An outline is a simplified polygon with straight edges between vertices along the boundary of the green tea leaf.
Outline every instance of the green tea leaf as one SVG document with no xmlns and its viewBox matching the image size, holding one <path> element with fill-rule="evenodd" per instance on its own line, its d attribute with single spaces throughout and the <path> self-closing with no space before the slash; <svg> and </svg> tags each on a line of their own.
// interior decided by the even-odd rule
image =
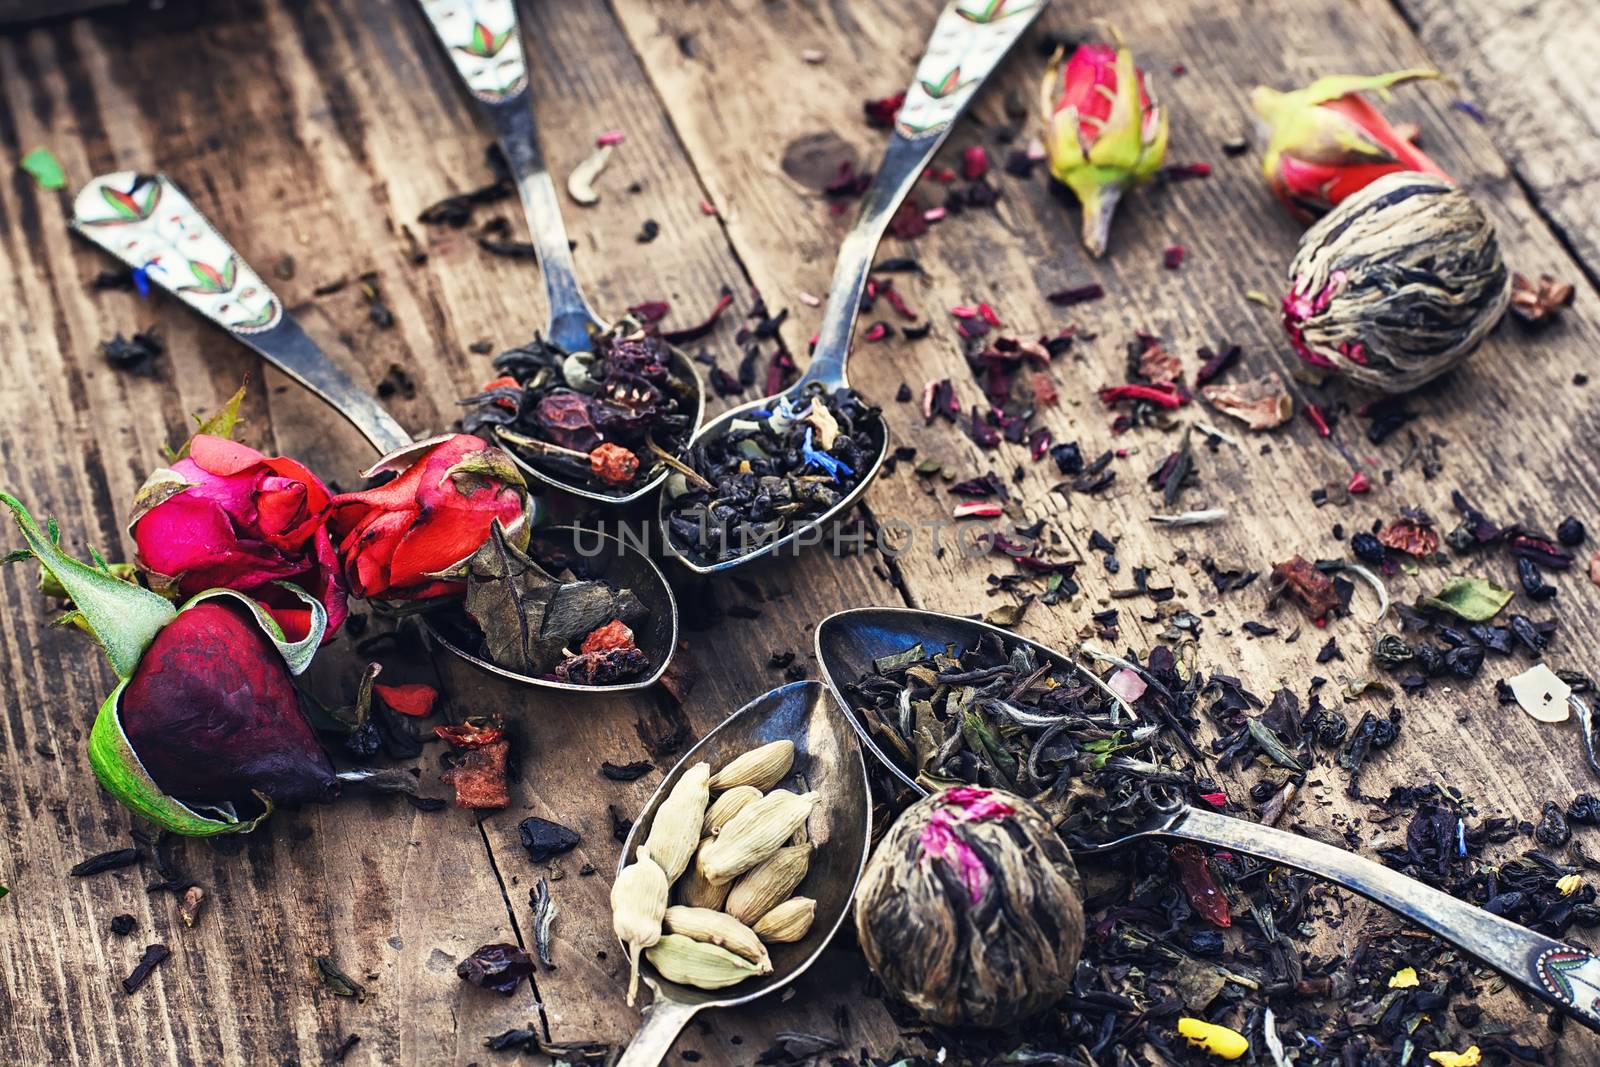
<svg viewBox="0 0 1600 1067">
<path fill-rule="evenodd" d="M 363 1001 L 365 997 L 364 987 L 340 971 L 328 956 L 312 956 L 311 961 L 312 974 L 317 978 L 335 995 L 343 997 L 352 997 L 359 1001 Z"/>
<path fill-rule="evenodd" d="M 19 161 L 19 167 L 33 177 L 39 188 L 46 190 L 58 190 L 66 187 L 66 176 L 60 163 L 49 149 L 40 147 L 29 152 Z"/>
<path fill-rule="evenodd" d="M 209 417 L 202 419 L 198 414 L 194 415 L 197 425 L 195 435 L 207 435 L 232 440 L 235 429 L 240 420 L 239 410 L 248 386 L 248 377 L 240 387 L 218 411 Z M 182 459 L 189 454 L 194 439 L 192 435 L 170 458 L 174 461 Z"/>
<path fill-rule="evenodd" d="M 1457 577 L 1450 580 L 1437 594 L 1423 599 L 1422 606 L 1449 612 L 1470 622 L 1483 622 L 1491 618 L 1504 608 L 1514 595 L 1512 590 L 1500 587 L 1484 578 Z"/>
</svg>

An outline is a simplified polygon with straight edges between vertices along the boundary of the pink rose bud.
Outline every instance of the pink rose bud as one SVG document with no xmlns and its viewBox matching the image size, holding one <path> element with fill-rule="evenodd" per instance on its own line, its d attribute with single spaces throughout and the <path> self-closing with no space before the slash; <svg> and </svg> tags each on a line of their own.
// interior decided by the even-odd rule
<svg viewBox="0 0 1600 1067">
<path fill-rule="evenodd" d="M 168 468 L 154 471 L 135 497 L 130 528 L 138 549 L 138 563 L 158 585 L 174 585 L 185 598 L 214 587 L 241 591 L 262 602 L 292 641 L 308 633 L 309 614 L 304 603 L 274 582 L 290 582 L 303 588 L 323 604 L 329 618 L 325 639 L 331 639 L 347 615 L 346 589 L 324 520 L 332 495 L 315 475 L 293 459 L 266 456 L 242 443 L 200 433 L 191 441 L 189 454 Z"/>
<path fill-rule="evenodd" d="M 1161 167 L 1166 152 L 1168 132 L 1167 112 L 1149 94 L 1144 73 L 1135 67 L 1131 51 L 1117 43 L 1080 45 L 1064 65 L 1057 56 L 1041 82 L 1041 107 L 1045 125 L 1045 144 L 1052 175 L 1071 189 L 1083 207 L 1082 238 L 1093 256 L 1104 254 L 1114 210 L 1126 190 L 1151 178 Z"/>
<path fill-rule="evenodd" d="M 1380 177 L 1399 171 L 1417 171 L 1448 179 L 1448 175 L 1397 130 L 1360 93 L 1371 90 L 1386 98 L 1389 87 L 1413 80 L 1438 77 L 1432 70 L 1407 70 L 1373 76 L 1328 76 L 1303 89 L 1284 93 L 1261 85 L 1252 91 L 1251 105 L 1272 132 L 1263 160 L 1263 172 L 1277 197 L 1302 221 L 1310 222 Z"/>
</svg>

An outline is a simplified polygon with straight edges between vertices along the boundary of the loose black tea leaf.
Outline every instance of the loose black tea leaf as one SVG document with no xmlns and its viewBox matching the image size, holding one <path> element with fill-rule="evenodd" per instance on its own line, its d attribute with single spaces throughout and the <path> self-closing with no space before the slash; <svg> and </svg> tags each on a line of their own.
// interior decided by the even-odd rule
<svg viewBox="0 0 1600 1067">
<path fill-rule="evenodd" d="M 310 960 L 312 974 L 331 992 L 337 996 L 354 998 L 362 1002 L 365 997 L 364 987 L 343 973 L 328 956 L 313 956 Z"/>
<path fill-rule="evenodd" d="M 153 943 L 146 948 L 139 962 L 129 976 L 121 981 L 121 986 L 125 994 L 133 994 L 146 982 L 157 966 L 170 955 L 170 951 L 166 945 L 159 943 Z"/>
<path fill-rule="evenodd" d="M 88 876 L 137 864 L 142 858 L 140 851 L 134 848 L 124 848 L 109 851 L 92 856 L 74 865 L 69 871 L 70 875 L 76 877 Z"/>
<path fill-rule="evenodd" d="M 637 760 L 622 765 L 614 764 L 608 761 L 603 761 L 601 765 L 601 771 L 605 778 L 615 781 L 634 781 L 654 769 L 654 765 L 646 760 Z"/>
<path fill-rule="evenodd" d="M 456 972 L 461 979 L 480 988 L 497 992 L 508 997 L 514 994 L 518 986 L 533 974 L 533 962 L 526 952 L 516 945 L 497 943 L 482 946 L 458 964 Z"/>
<path fill-rule="evenodd" d="M 839 504 L 865 475 L 876 458 L 883 432 L 879 413 L 846 388 L 829 396 L 816 386 L 801 399 L 784 398 L 770 411 L 758 411 L 731 423 L 726 432 L 699 440 L 688 458 L 695 474 L 673 473 L 666 481 L 668 534 L 674 546 L 699 563 L 708 565 L 735 559 L 784 537 L 792 530 Z"/>
<path fill-rule="evenodd" d="M 569 851 L 580 843 L 581 837 L 577 832 L 557 823 L 537 817 L 530 817 L 518 823 L 518 832 L 521 844 L 527 850 L 530 861 L 536 864 L 542 864 L 557 856 Z"/>
<path fill-rule="evenodd" d="M 567 676 L 581 684 L 602 684 L 643 672 L 650 662 L 634 645 L 628 624 L 648 616 L 648 610 L 630 590 L 619 590 L 602 581 L 561 581 L 511 542 L 497 521 L 487 542 L 467 563 L 466 611 L 481 629 L 488 657 L 497 664 L 526 674 Z"/>
<path fill-rule="evenodd" d="M 132 914 L 119 914 L 110 920 L 110 929 L 113 934 L 120 936 L 126 936 L 132 933 L 137 927 L 137 920 Z"/>
</svg>

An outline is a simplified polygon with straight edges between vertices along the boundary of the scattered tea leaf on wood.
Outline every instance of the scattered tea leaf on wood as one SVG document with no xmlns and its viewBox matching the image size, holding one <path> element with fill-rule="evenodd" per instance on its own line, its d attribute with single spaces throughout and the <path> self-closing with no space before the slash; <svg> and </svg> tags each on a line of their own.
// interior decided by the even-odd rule
<svg viewBox="0 0 1600 1067">
<path fill-rule="evenodd" d="M 536 864 L 542 864 L 557 856 L 569 851 L 581 842 L 581 837 L 576 831 L 557 823 L 537 817 L 529 817 L 518 823 L 518 832 L 521 844 L 527 850 L 530 861 Z"/>
<path fill-rule="evenodd" d="M 1470 622 L 1483 622 L 1495 616 L 1508 604 L 1514 595 L 1514 591 L 1497 586 L 1486 578 L 1458 577 L 1452 579 L 1437 593 L 1423 599 L 1422 606 L 1451 613 Z"/>
<path fill-rule="evenodd" d="M 349 977 L 340 970 L 330 957 L 318 955 L 310 957 L 312 975 L 336 996 L 353 998 L 359 1001 L 365 1001 L 365 990 L 363 986 Z"/>
<path fill-rule="evenodd" d="M 533 962 L 526 952 L 515 944 L 495 943 L 482 946 L 457 964 L 456 972 L 461 979 L 480 988 L 497 992 L 508 997 L 514 994 L 521 982 L 533 974 Z"/>
<path fill-rule="evenodd" d="M 141 852 L 134 848 L 124 848 L 100 853 L 85 859 L 74 865 L 69 871 L 70 875 L 76 877 L 88 876 L 137 864 L 142 858 Z"/>
<path fill-rule="evenodd" d="M 157 966 L 171 954 L 166 944 L 154 943 L 146 948 L 140 960 L 128 977 L 121 981 L 121 986 L 125 994 L 133 994 L 146 982 Z"/>
</svg>

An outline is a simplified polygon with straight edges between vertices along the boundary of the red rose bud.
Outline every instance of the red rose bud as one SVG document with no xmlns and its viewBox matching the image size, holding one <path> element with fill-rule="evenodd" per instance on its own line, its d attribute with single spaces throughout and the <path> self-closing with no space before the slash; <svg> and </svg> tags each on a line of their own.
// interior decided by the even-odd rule
<svg viewBox="0 0 1600 1067">
<path fill-rule="evenodd" d="M 455 434 L 420 442 L 390 454 L 363 474 L 369 478 L 384 472 L 397 472 L 396 478 L 376 488 L 339 495 L 331 500 L 328 521 L 351 593 L 359 597 L 389 600 L 415 600 L 454 595 L 465 589 L 461 573 L 467 559 L 488 539 L 492 523 L 498 518 L 517 547 L 525 546 L 529 533 L 530 505 L 523 477 L 505 453 L 473 435 Z"/>
<path fill-rule="evenodd" d="M 291 676 L 305 670 L 323 637 L 328 615 L 321 604 L 297 586 L 283 584 L 285 595 L 302 600 L 309 623 L 303 640 L 290 641 L 259 600 L 236 590 L 218 588 L 204 592 L 179 608 L 142 586 L 115 578 L 104 565 L 90 566 L 66 556 L 16 499 L 0 492 L 0 503 L 11 509 L 28 548 L 17 556 L 33 555 L 73 601 L 75 621 L 98 640 L 121 682 L 99 709 L 89 735 L 89 761 L 104 788 L 139 815 L 177 833 L 199 836 L 251 830 L 276 804 L 330 799 L 338 790 L 338 781 L 301 708 Z M 250 803 L 260 813 L 242 820 L 234 807 Z"/>
<path fill-rule="evenodd" d="M 333 636 L 347 615 L 346 589 L 324 520 L 331 495 L 317 476 L 292 459 L 265 456 L 254 449 L 221 437 L 201 434 L 192 439 L 188 456 L 151 474 L 134 499 L 130 530 L 138 547 L 138 562 L 158 585 L 173 586 L 186 598 L 212 588 L 230 588 L 260 600 L 292 640 L 303 638 L 309 629 L 309 612 L 300 600 L 272 583 L 288 580 L 310 592 L 325 608 L 328 620 L 325 640 Z"/>
<path fill-rule="evenodd" d="M 1436 71 L 1416 69 L 1373 76 L 1328 76 L 1299 91 L 1281 92 L 1261 85 L 1253 90 L 1252 106 L 1272 132 L 1263 160 L 1263 172 L 1278 198 L 1300 219 L 1308 223 L 1381 176 L 1400 171 L 1419 171 L 1450 180 L 1448 175 L 1398 131 L 1360 93 L 1373 90 L 1386 99 L 1389 87 L 1413 80 L 1439 77 Z"/>
<path fill-rule="evenodd" d="M 1080 45 L 1063 65 L 1058 54 L 1041 82 L 1041 106 L 1045 127 L 1045 143 L 1052 175 L 1072 190 L 1083 207 L 1082 239 L 1094 257 L 1104 253 L 1115 208 L 1126 190 L 1151 178 L 1160 168 L 1165 157 L 1168 133 L 1167 113 L 1149 94 L 1144 73 L 1135 67 L 1132 53 L 1119 43 Z"/>
</svg>

